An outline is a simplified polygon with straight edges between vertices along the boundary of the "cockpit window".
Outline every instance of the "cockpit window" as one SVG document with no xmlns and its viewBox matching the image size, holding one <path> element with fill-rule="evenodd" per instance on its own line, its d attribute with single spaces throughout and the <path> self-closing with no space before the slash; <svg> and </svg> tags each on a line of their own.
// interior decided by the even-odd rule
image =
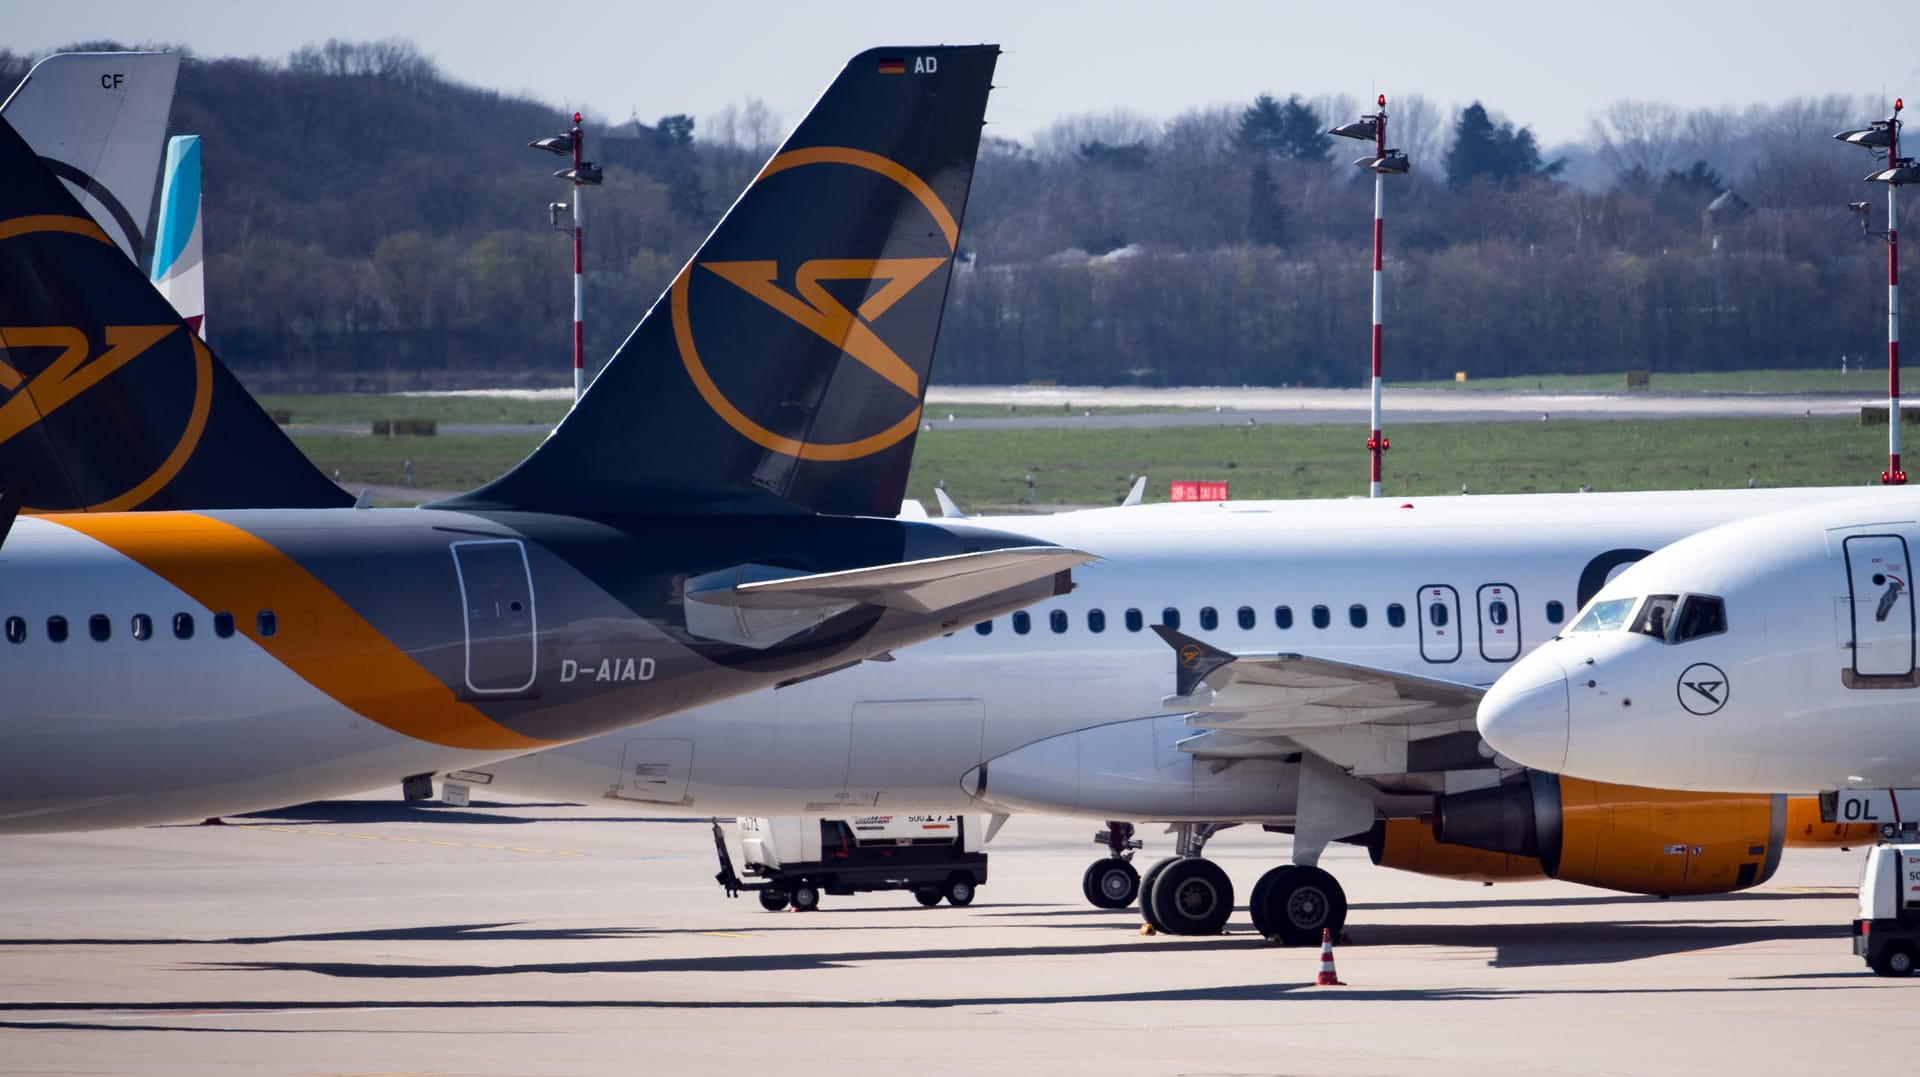
<svg viewBox="0 0 1920 1077">
<path fill-rule="evenodd" d="M 1678 596 L 1670 594 L 1649 595 L 1632 623 L 1631 631 L 1663 640 L 1667 639 L 1673 623 L 1673 615 L 1678 602 Z"/>
<path fill-rule="evenodd" d="M 1593 633 L 1614 631 L 1624 626 L 1634 607 L 1639 602 L 1639 598 L 1621 598 L 1596 602 L 1589 606 L 1566 631 L 1570 633 Z"/>
<path fill-rule="evenodd" d="M 1681 642 L 1705 636 L 1723 633 L 1728 630 L 1723 599 L 1707 595 L 1689 595 L 1683 604 L 1672 637 L 1674 642 Z"/>
</svg>

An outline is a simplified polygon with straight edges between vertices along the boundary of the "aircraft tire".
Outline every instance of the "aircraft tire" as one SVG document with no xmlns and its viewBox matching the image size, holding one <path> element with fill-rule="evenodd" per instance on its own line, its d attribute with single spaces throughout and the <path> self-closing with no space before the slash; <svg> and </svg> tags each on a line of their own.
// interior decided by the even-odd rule
<svg viewBox="0 0 1920 1077">
<path fill-rule="evenodd" d="M 1128 861 L 1108 857 L 1097 860 L 1090 865 L 1083 877 L 1083 895 L 1092 906 L 1104 909 L 1121 909 L 1133 904 L 1140 892 L 1141 884 L 1139 873 Z"/>
<path fill-rule="evenodd" d="M 1155 863 L 1142 878 L 1138 893 L 1138 903 L 1144 922 L 1158 932 L 1166 932 L 1167 928 L 1159 919 L 1153 906 L 1154 885 L 1159 875 L 1169 866 L 1178 861 L 1179 857 L 1167 857 Z"/>
<path fill-rule="evenodd" d="M 1219 934 L 1232 914 L 1235 899 L 1231 880 L 1217 864 L 1202 857 L 1179 858 L 1160 872 L 1153 884 L 1153 907 L 1167 933 L 1185 936 L 1202 936 Z"/>
<path fill-rule="evenodd" d="M 1255 885 L 1253 901 L 1258 905 L 1253 915 L 1256 927 L 1262 935 L 1288 946 L 1316 945 L 1321 939 L 1323 929 L 1330 929 L 1336 937 L 1342 932 L 1347 911 L 1347 899 L 1337 879 L 1320 868 L 1288 864 L 1271 870 Z"/>
<path fill-rule="evenodd" d="M 777 912 L 788 906 L 790 899 L 790 894 L 785 890 L 775 887 L 759 890 L 758 898 L 763 909 L 772 912 Z"/>
<path fill-rule="evenodd" d="M 805 912 L 813 911 L 818 908 L 820 897 L 820 892 L 817 886 L 810 881 L 802 881 L 794 885 L 790 898 L 791 905 L 796 911 Z"/>
</svg>

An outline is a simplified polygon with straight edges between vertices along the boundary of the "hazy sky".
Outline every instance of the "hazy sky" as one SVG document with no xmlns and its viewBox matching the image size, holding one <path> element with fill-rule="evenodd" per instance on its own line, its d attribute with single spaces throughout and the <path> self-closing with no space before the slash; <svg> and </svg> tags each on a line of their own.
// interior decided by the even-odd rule
<svg viewBox="0 0 1920 1077">
<path fill-rule="evenodd" d="M 685 111 L 700 120 L 756 97 L 788 125 L 796 121 L 849 55 L 875 45 L 992 41 L 1005 48 L 989 110 L 993 133 L 1025 140 L 1061 115 L 1126 108 L 1162 119 L 1193 106 L 1246 102 L 1259 93 L 1419 94 L 1448 110 L 1475 99 L 1536 133 L 1544 145 L 1585 137 L 1593 114 L 1619 99 L 1659 100 L 1686 107 L 1769 103 L 1817 93 L 1900 95 L 1920 84 L 1913 11 L 1900 4 L 1819 4 L 1773 0 L 1721 3 L 1633 0 L 1588 4 L 1491 0 L 1349 3 L 1002 0 L 917 4 L 907 0 L 664 4 L 593 0 L 534 3 L 503 0 L 93 0 L 0 0 L 0 45 L 29 55 L 88 38 L 183 43 L 199 55 L 280 57 L 309 42 L 406 37 L 455 79 L 588 111 L 590 118 L 611 121 Z M 1861 44 L 1891 17 L 1896 34 L 1874 55 Z"/>
</svg>

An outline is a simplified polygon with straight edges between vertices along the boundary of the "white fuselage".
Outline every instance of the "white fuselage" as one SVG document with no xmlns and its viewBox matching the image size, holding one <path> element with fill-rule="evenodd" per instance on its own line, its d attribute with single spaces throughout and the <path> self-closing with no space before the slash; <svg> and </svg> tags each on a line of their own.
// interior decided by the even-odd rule
<svg viewBox="0 0 1920 1077">
<path fill-rule="evenodd" d="M 1072 594 L 1032 607 L 1025 635 L 1000 616 L 987 634 L 968 630 L 827 677 L 690 711 L 637 729 L 513 760 L 452 780 L 488 782 L 493 789 L 578 800 L 632 801 L 638 810 L 710 815 L 830 814 L 842 811 L 1044 811 L 1101 819 L 1284 820 L 1293 814 L 1298 765 L 1283 757 L 1196 761 L 1177 744 L 1198 730 L 1161 700 L 1175 691 L 1175 654 L 1147 628 L 1177 611 L 1181 631 L 1238 654 L 1288 652 L 1485 686 L 1575 615 L 1583 583 L 1590 590 L 1643 553 L 1729 519 L 1837 496 L 1837 491 L 1744 491 L 1154 505 L 1018 518 L 1025 533 L 1098 553 L 1103 559 L 1076 570 Z M 1470 718 L 1456 728 L 1410 730 L 1384 722 L 1348 731 L 1354 771 L 1391 793 L 1428 796 L 1498 779 L 1495 769 L 1469 776 L 1421 771 L 1408 760 L 1408 745 L 1419 737 L 1472 730 Z"/>
<path fill-rule="evenodd" d="M 1664 548 L 1620 576 L 1594 599 L 1594 610 L 1614 601 L 1618 616 L 1551 641 L 1502 677 L 1480 707 L 1480 729 L 1494 748 L 1528 765 L 1597 780 L 1663 788 L 1789 792 L 1920 787 L 1920 674 L 1916 670 L 1911 551 L 1920 540 L 1920 492 L 1904 487 L 1729 524 Z M 1724 631 L 1703 630 L 1687 622 L 1685 606 L 1695 599 L 1724 603 Z M 1681 620 L 1654 635 L 1644 613 L 1660 596 L 1673 596 Z"/>
</svg>

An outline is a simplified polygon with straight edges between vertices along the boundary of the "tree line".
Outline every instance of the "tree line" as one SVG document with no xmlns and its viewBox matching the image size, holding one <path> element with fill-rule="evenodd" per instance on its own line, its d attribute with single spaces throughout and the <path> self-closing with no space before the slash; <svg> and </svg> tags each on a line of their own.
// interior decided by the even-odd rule
<svg viewBox="0 0 1920 1077">
<path fill-rule="evenodd" d="M 1877 354 L 1884 337 L 1884 245 L 1844 210 L 1846 202 L 1878 199 L 1867 156 L 1828 137 L 1880 115 L 1883 104 L 1840 95 L 1737 110 L 1688 110 L 1625 100 L 1598 113 L 1576 159 L 1545 159 L 1532 131 L 1479 101 L 1450 112 L 1416 96 L 1389 102 L 1389 143 L 1409 153 L 1412 172 L 1387 181 L 1386 349 L 1389 380 L 1649 369 L 1655 372 L 1817 366 Z M 565 128 L 558 108 L 449 81 L 410 43 L 328 41 L 279 60 L 191 58 L 182 66 L 172 126 L 203 137 L 209 321 L 214 346 L 254 388 L 384 389 L 457 384 L 564 384 L 571 349 L 570 246 L 548 226 L 547 204 L 571 195 L 526 141 Z M 985 139 L 934 371 L 943 383 L 1359 384 L 1366 379 L 1373 175 L 1349 164 L 1372 148 L 1325 132 L 1372 109 L 1354 99 L 1289 93 L 1157 119 L 1125 112 L 1064 118 L 1027 142 Z M 605 166 L 605 185 L 588 192 L 587 303 L 590 362 L 609 356 L 768 154 L 784 128 L 761 104 L 708 119 L 674 112 L 587 125 L 589 155 Z M 17 82 L 30 60 L 0 50 L 0 84 Z"/>
</svg>

